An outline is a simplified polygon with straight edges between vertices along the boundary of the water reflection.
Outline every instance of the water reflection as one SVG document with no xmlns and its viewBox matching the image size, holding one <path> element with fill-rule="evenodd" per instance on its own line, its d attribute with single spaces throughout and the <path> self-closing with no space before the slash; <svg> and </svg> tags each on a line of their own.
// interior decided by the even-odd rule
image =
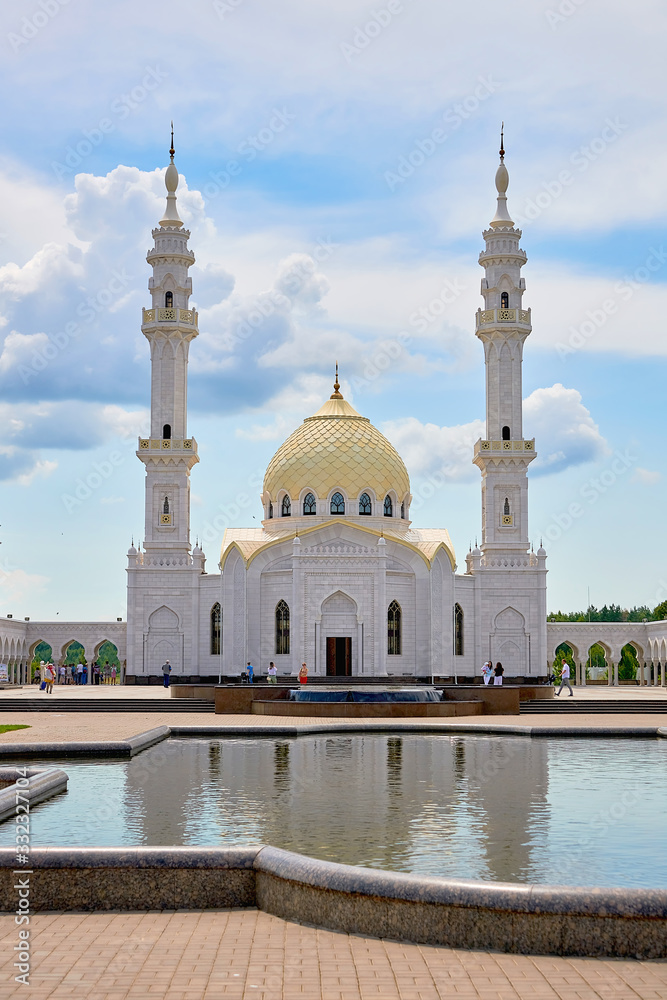
<svg viewBox="0 0 667 1000">
<path fill-rule="evenodd" d="M 222 845 L 267 843 L 330 860 L 386 869 L 507 881 L 544 881 L 559 884 L 640 885 L 667 886 L 667 863 L 662 852 L 645 851 L 641 845 L 659 842 L 667 800 L 667 741 L 558 741 L 472 736 L 422 736 L 409 734 L 281 739 L 171 740 L 147 751 L 128 763 L 63 764 L 70 776 L 69 793 L 33 809 L 33 844 L 75 845 L 176 844 Z M 0 844 L 11 843 L 8 823 L 0 826 Z"/>
</svg>

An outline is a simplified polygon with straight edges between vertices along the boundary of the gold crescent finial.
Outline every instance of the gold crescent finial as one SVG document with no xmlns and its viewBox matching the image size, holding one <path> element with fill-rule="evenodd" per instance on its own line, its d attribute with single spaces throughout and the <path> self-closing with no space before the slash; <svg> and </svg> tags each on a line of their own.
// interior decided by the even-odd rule
<svg viewBox="0 0 667 1000">
<path fill-rule="evenodd" d="M 505 154 L 504 145 L 504 120 L 501 124 L 501 135 L 500 156 L 502 162 Z"/>
<path fill-rule="evenodd" d="M 174 143 L 174 136 L 173 119 L 171 122 L 171 144 L 169 152 L 172 162 L 175 154 Z"/>
<path fill-rule="evenodd" d="M 335 369 L 335 373 L 334 392 L 330 398 L 333 399 L 342 399 L 343 397 L 339 390 L 340 390 L 340 385 L 338 379 L 338 363 L 336 360 Z"/>
</svg>

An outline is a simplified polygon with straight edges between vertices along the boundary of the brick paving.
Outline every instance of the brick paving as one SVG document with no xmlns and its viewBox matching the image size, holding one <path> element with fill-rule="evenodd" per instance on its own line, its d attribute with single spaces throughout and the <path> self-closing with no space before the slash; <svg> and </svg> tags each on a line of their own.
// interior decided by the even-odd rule
<svg viewBox="0 0 667 1000">
<path fill-rule="evenodd" d="M 33 917 L 31 927 L 33 953 L 29 987 L 14 982 L 15 928 L 11 917 L 0 917 L 0 998 L 27 997 L 34 1000 L 146 1000 L 164 998 L 171 1000 L 252 1000 L 442 1000 L 665 1000 L 667 996 L 667 962 L 661 962 L 504 955 L 499 953 L 467 951 L 381 940 L 298 925 L 253 909 L 198 913 L 49 914 Z"/>
</svg>

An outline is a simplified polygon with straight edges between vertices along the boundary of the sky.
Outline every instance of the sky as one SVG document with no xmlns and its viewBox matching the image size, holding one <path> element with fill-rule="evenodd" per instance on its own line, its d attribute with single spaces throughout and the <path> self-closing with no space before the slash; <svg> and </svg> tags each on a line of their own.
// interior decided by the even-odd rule
<svg viewBox="0 0 667 1000">
<path fill-rule="evenodd" d="M 480 300 L 482 233 L 494 215 L 500 122 L 504 120 L 509 207 L 527 253 L 525 305 L 532 307 L 533 331 L 523 350 L 524 437 L 535 437 L 538 457 L 529 469 L 530 537 L 548 550 L 548 610 L 579 610 L 588 604 L 655 605 L 667 598 L 663 387 L 667 370 L 667 168 L 664 55 L 667 8 L 656 0 L 505 0 L 452 5 L 434 0 L 281 0 L 206 0 L 95 4 L 90 0 L 17 0 L 0 13 L 0 440 L 0 615 L 77 621 L 125 618 L 126 552 L 143 534 L 143 467 L 135 455 L 138 434 L 146 433 L 151 390 L 148 345 L 140 332 L 141 306 L 149 307 L 147 252 L 163 209 L 170 120 L 174 119 L 179 206 L 197 260 L 191 272 L 200 333 L 190 350 L 188 432 L 198 441 L 200 462 L 192 472 L 192 535 L 202 538 L 209 572 L 216 572 L 224 527 L 260 524 L 259 482 L 278 445 L 329 396 L 337 359 L 344 395 L 396 445 L 411 475 L 415 527 L 448 527 L 463 572 L 466 552 L 481 530 L 480 472 L 472 465 L 472 445 L 484 432 L 484 352 L 473 331 Z M 247 318 L 277 290 L 290 290 L 247 337 Z"/>
</svg>

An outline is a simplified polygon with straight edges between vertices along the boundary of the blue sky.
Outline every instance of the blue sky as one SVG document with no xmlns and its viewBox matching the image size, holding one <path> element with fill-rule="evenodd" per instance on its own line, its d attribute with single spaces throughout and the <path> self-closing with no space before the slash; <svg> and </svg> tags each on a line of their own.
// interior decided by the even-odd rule
<svg viewBox="0 0 667 1000">
<path fill-rule="evenodd" d="M 338 1 L 200 0 L 186 7 L 170 0 L 99 7 L 88 0 L 18 0 L 0 15 L 2 107 L 0 111 L 0 480 L 2 492 L 0 612 L 23 617 L 83 619 L 125 616 L 125 551 L 143 532 L 143 468 L 133 453 L 149 407 L 149 349 L 138 328 L 150 270 L 144 259 L 162 209 L 170 118 L 175 120 L 180 212 L 192 232 L 194 301 L 200 312 L 200 337 L 191 348 L 189 432 L 199 441 L 201 462 L 193 472 L 192 532 L 204 537 L 209 570 L 217 566 L 221 533 L 213 523 L 258 524 L 261 514 L 256 480 L 283 439 L 329 395 L 334 359 L 340 362 L 344 393 L 399 447 L 412 478 L 415 526 L 447 526 L 461 567 L 480 526 L 479 474 L 469 459 L 484 416 L 483 352 L 472 331 L 479 297 L 481 234 L 494 213 L 499 123 L 505 119 L 510 211 L 524 229 L 526 304 L 533 308 L 533 331 L 524 351 L 525 437 L 535 436 L 539 457 L 531 469 L 530 524 L 535 544 L 542 534 L 549 554 L 549 608 L 569 610 L 606 602 L 655 604 L 666 598 L 664 392 L 667 346 L 667 205 L 663 42 L 667 12 L 658 0 L 538 0 L 451 6 L 425 0 Z M 249 338 L 229 350 L 229 335 L 295 265 L 313 271 L 299 291 Z M 444 294 L 448 304 L 420 330 L 409 318 Z M 406 166 L 417 149 L 424 157 L 418 168 Z"/>
</svg>

